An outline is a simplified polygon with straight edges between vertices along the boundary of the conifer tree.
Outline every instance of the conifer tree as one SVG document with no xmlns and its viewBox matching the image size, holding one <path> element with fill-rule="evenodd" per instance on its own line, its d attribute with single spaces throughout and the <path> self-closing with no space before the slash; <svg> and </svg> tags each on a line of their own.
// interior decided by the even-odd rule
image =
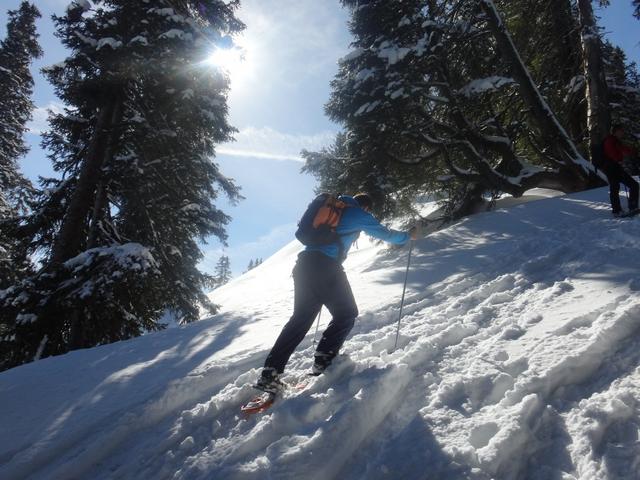
<svg viewBox="0 0 640 480">
<path fill-rule="evenodd" d="M 353 51 L 339 62 L 340 70 L 332 84 L 333 93 L 326 109 L 330 116 L 345 126 L 347 155 L 343 177 L 385 200 L 388 210 L 408 203 L 409 197 L 439 190 L 446 191 L 457 216 L 465 214 L 484 198 L 504 192 L 517 196 L 537 185 L 569 192 L 590 186 L 592 169 L 577 147 L 583 138 L 573 138 L 569 132 L 582 133 L 581 122 L 572 129 L 564 128 L 565 115 L 555 113 L 556 108 L 562 109 L 570 81 L 579 74 L 579 45 L 572 31 L 571 5 L 565 1 L 560 15 L 543 0 L 529 2 L 440 0 L 389 2 L 378 0 L 359 2 L 344 0 L 344 4 L 352 8 Z M 539 46 L 555 31 L 554 39 L 568 26 L 568 48 L 529 49 L 532 32 L 542 31 L 534 43 Z M 547 55 L 565 55 L 572 54 L 571 68 L 553 74 L 551 81 L 546 81 L 545 69 L 551 70 Z M 540 21 L 532 26 L 522 21 L 532 9 L 539 13 Z"/>
<path fill-rule="evenodd" d="M 262 258 L 256 258 L 255 260 L 251 260 L 250 262 L 250 266 L 252 266 L 246 271 L 248 271 L 257 267 L 262 264 L 263 260 Z"/>
<path fill-rule="evenodd" d="M 609 108 L 613 124 L 622 124 L 628 133 L 625 143 L 635 143 L 636 147 L 640 146 L 640 73 L 635 62 L 629 63 L 623 50 L 606 41 L 603 47 L 603 54 L 609 94 Z"/>
<path fill-rule="evenodd" d="M 20 221 L 19 215 L 27 212 L 29 201 L 33 193 L 33 186 L 21 173 L 18 167 L 19 159 L 28 151 L 23 137 L 34 106 L 31 97 L 34 83 L 29 68 L 33 60 L 41 55 L 35 23 L 40 16 L 38 9 L 27 1 L 23 1 L 17 10 L 9 11 L 6 37 L 0 43 L 0 291 L 30 272 L 31 265 L 27 257 L 25 245 L 15 237 L 15 228 Z"/>
<path fill-rule="evenodd" d="M 3 364 L 9 366 L 40 357 L 127 338 L 162 327 L 157 321 L 165 310 L 175 311 L 185 322 L 198 319 L 198 305 L 214 308 L 202 291 L 212 279 L 196 269 L 202 255 L 197 242 L 212 236 L 225 243 L 228 217 L 214 205 L 220 193 L 235 201 L 240 198 L 238 187 L 221 173 L 213 160 L 216 144 L 230 140 L 234 130 L 227 122 L 228 76 L 204 62 L 214 45 L 245 27 L 235 16 L 239 1 L 160 0 L 132 2 L 128 0 L 73 0 L 64 16 L 54 17 L 60 39 L 71 53 L 67 59 L 45 71 L 67 109 L 50 117 L 50 131 L 45 134 L 43 144 L 48 150 L 55 169 L 62 174 L 60 179 L 48 179 L 34 211 L 19 232 L 42 257 L 43 268 L 30 278 L 7 289 L 0 317 L 11 335 L 5 335 L 5 347 L 10 354 Z"/>
<path fill-rule="evenodd" d="M 31 97 L 34 83 L 29 67 L 34 59 L 40 57 L 42 53 L 39 45 L 35 22 L 40 16 L 38 9 L 27 1 L 23 1 L 17 10 L 9 11 L 6 38 L 0 42 L 0 219 L 12 212 L 25 212 L 31 188 L 30 182 L 19 172 L 18 161 L 28 150 L 24 140 L 24 135 L 34 107 Z"/>
<path fill-rule="evenodd" d="M 231 280 L 232 276 L 229 257 L 223 254 L 218 261 L 215 268 L 215 277 L 216 285 L 219 286 L 225 285 L 227 283 Z"/>
<path fill-rule="evenodd" d="M 336 136 L 334 144 L 327 148 L 323 148 L 318 152 L 311 152 L 306 150 L 302 150 L 301 155 L 305 160 L 305 164 L 301 171 L 313 174 L 319 181 L 317 192 L 333 192 L 337 193 L 358 190 L 357 186 L 348 185 L 348 181 L 349 175 L 346 174 L 350 165 L 348 161 L 347 137 L 344 132 L 339 132 Z"/>
<path fill-rule="evenodd" d="M 587 112 L 587 127 L 590 145 L 596 145 L 602 142 L 610 127 L 611 121 L 609 99 L 609 92 L 605 75 L 605 68 L 603 60 L 603 49 L 600 34 L 595 17 L 591 0 L 578 0 L 578 10 L 580 22 L 585 84 L 586 88 Z"/>
<path fill-rule="evenodd" d="M 513 40 L 534 81 L 556 115 L 569 132 L 572 139 L 580 144 L 585 136 L 586 116 L 583 59 L 580 30 L 573 0 L 555 0 L 551 2 L 544 0 L 534 2 L 522 1 L 500 2 L 499 6 Z M 534 16 L 524 14 L 531 9 L 537 11 Z"/>
</svg>

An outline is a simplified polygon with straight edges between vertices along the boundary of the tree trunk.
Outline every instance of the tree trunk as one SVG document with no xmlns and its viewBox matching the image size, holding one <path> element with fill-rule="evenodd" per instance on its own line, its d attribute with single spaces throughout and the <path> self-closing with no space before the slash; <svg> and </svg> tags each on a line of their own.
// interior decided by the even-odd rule
<svg viewBox="0 0 640 480">
<path fill-rule="evenodd" d="M 558 44 L 560 51 L 567 55 L 564 60 L 570 69 L 561 77 L 561 81 L 567 86 L 571 85 L 571 90 L 565 98 L 566 108 L 565 125 L 573 139 L 584 139 L 585 130 L 586 107 L 584 103 L 584 88 L 574 89 L 574 85 L 580 81 L 577 73 L 582 71 L 582 51 L 580 45 L 580 34 L 578 28 L 578 21 L 573 11 L 573 0 L 560 0 L 552 13 L 552 28 L 553 42 Z"/>
<path fill-rule="evenodd" d="M 485 211 L 487 203 L 484 199 L 483 195 L 486 189 L 485 185 L 470 183 L 468 186 L 468 190 L 464 192 L 458 203 L 451 213 L 451 220 L 457 220 L 470 215 L 477 213 L 482 210 L 483 206 Z"/>
<path fill-rule="evenodd" d="M 579 190 L 587 186 L 589 182 L 589 173 L 593 171 L 593 167 L 586 161 L 578 151 L 575 145 L 552 111 L 532 79 L 513 42 L 492 0 L 479 0 L 480 7 L 485 14 L 489 28 L 497 43 L 498 48 L 504 57 L 511 64 L 511 72 L 514 78 L 519 85 L 521 94 L 531 110 L 532 115 L 545 139 L 557 152 L 562 169 L 569 170 L 575 178 L 575 188 Z"/>
<path fill-rule="evenodd" d="M 108 204 L 107 199 L 108 201 L 107 191 L 103 181 L 100 181 L 97 188 L 91 219 L 87 243 L 87 248 L 90 249 L 96 247 L 102 223 Z"/>
<path fill-rule="evenodd" d="M 86 229 L 86 223 L 93 206 L 97 186 L 100 180 L 100 171 L 110 150 L 109 146 L 112 142 L 114 126 L 119 123 L 122 112 L 122 99 L 115 99 L 107 104 L 101 109 L 96 123 L 94 135 L 88 149 L 87 156 L 83 163 L 77 183 L 62 223 L 61 227 L 54 244 L 51 264 L 61 263 L 78 254 L 87 239 L 83 233 Z"/>
<path fill-rule="evenodd" d="M 581 41 L 583 61 L 583 68 L 586 86 L 587 114 L 587 123 L 589 142 L 592 146 L 601 143 L 608 132 L 611 120 L 609 111 L 608 90 L 602 57 L 602 48 L 592 7 L 591 0 L 577 0 L 581 33 Z"/>
</svg>

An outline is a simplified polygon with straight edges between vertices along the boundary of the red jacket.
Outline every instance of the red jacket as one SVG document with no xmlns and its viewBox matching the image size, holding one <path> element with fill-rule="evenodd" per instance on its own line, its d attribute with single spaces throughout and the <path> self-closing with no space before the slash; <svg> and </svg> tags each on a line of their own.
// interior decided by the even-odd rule
<svg viewBox="0 0 640 480">
<path fill-rule="evenodd" d="M 636 154 L 634 149 L 623 144 L 616 136 L 610 134 L 603 140 L 604 148 L 604 154 L 607 159 L 614 161 L 618 163 L 622 163 L 625 156 Z"/>
</svg>

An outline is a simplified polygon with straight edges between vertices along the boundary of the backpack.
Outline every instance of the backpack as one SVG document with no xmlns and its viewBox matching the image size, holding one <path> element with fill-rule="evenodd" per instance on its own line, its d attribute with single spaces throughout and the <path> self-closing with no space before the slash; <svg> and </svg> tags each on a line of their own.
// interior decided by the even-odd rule
<svg viewBox="0 0 640 480">
<path fill-rule="evenodd" d="M 322 193 L 315 198 L 308 206 L 298 224 L 298 228 L 295 233 L 296 238 L 303 244 L 307 246 L 318 246 L 339 243 L 339 236 L 335 230 L 339 223 L 344 209 L 349 206 L 334 195 L 327 193 Z"/>
</svg>

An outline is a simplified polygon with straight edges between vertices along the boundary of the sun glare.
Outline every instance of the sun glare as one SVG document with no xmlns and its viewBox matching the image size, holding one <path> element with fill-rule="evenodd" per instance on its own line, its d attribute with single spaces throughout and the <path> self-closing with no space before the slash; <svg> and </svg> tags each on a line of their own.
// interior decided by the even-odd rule
<svg viewBox="0 0 640 480">
<path fill-rule="evenodd" d="M 206 63 L 222 70 L 228 74 L 232 84 L 240 82 L 247 69 L 247 64 L 245 50 L 239 47 L 235 46 L 230 48 L 216 48 L 209 56 L 206 60 Z"/>
<path fill-rule="evenodd" d="M 259 45 L 253 39 L 248 37 L 245 32 L 243 35 L 239 35 L 233 38 L 227 37 L 221 39 L 216 46 L 211 44 L 209 51 L 205 58 L 201 61 L 200 65 L 210 69 L 214 69 L 225 73 L 228 77 L 230 82 L 229 86 L 230 90 L 229 94 L 237 99 L 243 97 L 252 83 L 256 81 L 257 72 L 259 64 L 256 52 Z"/>
</svg>

